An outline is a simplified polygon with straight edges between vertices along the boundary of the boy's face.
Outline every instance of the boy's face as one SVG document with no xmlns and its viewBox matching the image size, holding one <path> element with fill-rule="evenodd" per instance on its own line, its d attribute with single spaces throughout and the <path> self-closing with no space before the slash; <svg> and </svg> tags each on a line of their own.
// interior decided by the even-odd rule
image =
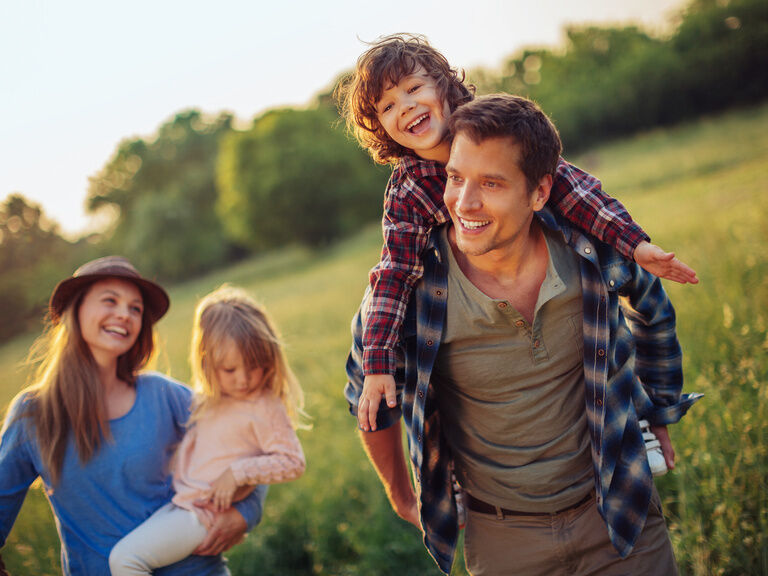
<svg viewBox="0 0 768 576">
<path fill-rule="evenodd" d="M 450 109 L 447 102 L 441 96 L 434 80 L 428 76 L 423 67 L 417 67 L 412 74 L 405 76 L 395 85 L 391 85 L 385 89 L 376 106 L 378 120 L 388 135 L 400 145 L 411 150 L 421 158 L 439 161 L 443 163 L 447 162 L 450 151 L 450 144 L 444 141 Z"/>
</svg>

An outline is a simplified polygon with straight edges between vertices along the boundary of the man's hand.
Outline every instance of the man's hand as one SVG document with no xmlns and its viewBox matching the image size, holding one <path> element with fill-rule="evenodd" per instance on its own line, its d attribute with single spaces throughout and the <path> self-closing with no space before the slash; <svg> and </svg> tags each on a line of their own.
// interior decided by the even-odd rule
<svg viewBox="0 0 768 576">
<path fill-rule="evenodd" d="M 697 284 L 699 281 L 694 270 L 676 258 L 674 253 L 668 253 L 656 245 L 643 241 L 635 248 L 634 255 L 635 261 L 644 269 L 660 278 L 664 278 L 670 280 L 683 284 L 689 283 Z"/>
<path fill-rule="evenodd" d="M 393 376 L 388 374 L 367 375 L 364 380 L 363 390 L 358 405 L 357 415 L 360 428 L 365 431 L 376 431 L 376 417 L 382 395 L 384 395 L 388 406 L 391 408 L 396 406 L 396 384 Z"/>
<path fill-rule="evenodd" d="M 418 507 L 414 493 L 411 501 L 407 503 L 393 503 L 393 508 L 400 518 L 410 523 L 420 530 L 421 530 L 419 518 Z"/>
<path fill-rule="evenodd" d="M 664 456 L 667 467 L 670 471 L 675 468 L 675 453 L 668 431 L 667 426 L 651 426 L 651 432 L 655 435 L 661 446 L 662 452 Z"/>
<path fill-rule="evenodd" d="M 213 524 L 209 530 L 205 539 L 192 553 L 196 555 L 218 555 L 235 545 L 243 541 L 246 535 L 247 525 L 244 518 L 236 508 L 229 508 L 224 511 L 216 514 L 214 520 Z"/>
<path fill-rule="evenodd" d="M 210 490 L 206 494 L 206 498 L 212 502 L 214 511 L 220 512 L 230 507 L 235 493 L 238 487 L 234 475 L 229 467 L 211 484 Z"/>
</svg>

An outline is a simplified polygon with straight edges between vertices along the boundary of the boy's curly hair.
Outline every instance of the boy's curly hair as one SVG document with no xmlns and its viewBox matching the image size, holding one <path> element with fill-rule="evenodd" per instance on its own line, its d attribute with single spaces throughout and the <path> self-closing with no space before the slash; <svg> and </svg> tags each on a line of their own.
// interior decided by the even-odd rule
<svg viewBox="0 0 768 576">
<path fill-rule="evenodd" d="M 385 132 L 378 119 L 376 105 L 386 88 L 398 83 L 402 78 L 412 74 L 420 65 L 436 83 L 440 95 L 448 104 L 451 112 L 474 97 L 474 86 L 464 84 L 465 74 L 461 71 L 451 68 L 446 58 L 428 43 L 424 36 L 416 34 L 395 34 L 382 37 L 371 45 L 358 59 L 355 71 L 340 82 L 335 91 L 335 97 L 338 103 L 340 112 L 349 130 L 369 153 L 375 162 L 381 164 L 392 163 L 410 151 L 397 143 Z"/>
</svg>

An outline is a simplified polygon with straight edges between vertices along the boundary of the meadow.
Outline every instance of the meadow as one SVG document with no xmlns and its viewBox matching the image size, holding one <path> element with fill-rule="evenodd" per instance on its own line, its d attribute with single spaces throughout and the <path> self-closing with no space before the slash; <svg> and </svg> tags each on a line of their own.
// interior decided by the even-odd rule
<svg viewBox="0 0 768 576">
<path fill-rule="evenodd" d="M 606 191 L 622 200 L 656 243 L 675 252 L 697 270 L 701 283 L 695 286 L 666 285 L 678 314 L 678 331 L 684 352 L 685 390 L 707 394 L 671 432 L 679 461 L 675 471 L 657 480 L 682 575 L 768 575 L 768 455 L 768 359 L 768 104 L 614 142 L 571 160 L 601 178 Z M 376 262 L 380 245 L 379 227 L 371 225 L 352 238 L 320 252 L 292 249 L 269 254 L 170 289 L 173 306 L 159 327 L 163 350 L 156 367 L 184 381 L 190 375 L 185 361 L 195 299 L 226 281 L 252 291 L 273 313 L 288 344 L 289 357 L 305 389 L 313 430 L 298 432 L 308 459 L 307 474 L 296 482 L 271 487 L 262 523 L 228 555 L 233 575 L 427 575 L 440 573 L 421 545 L 418 532 L 392 514 L 382 490 L 362 450 L 342 394 L 350 321 L 365 287 L 367 270 Z M 2 555 L 12 575 L 57 575 L 59 542 L 43 492 L 38 488 L 31 490 Z M 26 370 L 21 363 L 34 336 L 30 333 L 0 347 L 4 377 L 0 384 L 0 406 L 5 406 L 25 382 Z M 459 558 L 452 573 L 464 575 L 463 561 Z"/>
</svg>

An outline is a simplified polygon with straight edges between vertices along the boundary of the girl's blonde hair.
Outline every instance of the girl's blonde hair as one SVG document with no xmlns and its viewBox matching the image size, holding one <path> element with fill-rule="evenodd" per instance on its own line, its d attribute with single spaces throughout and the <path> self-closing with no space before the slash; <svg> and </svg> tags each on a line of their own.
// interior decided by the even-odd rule
<svg viewBox="0 0 768 576">
<path fill-rule="evenodd" d="M 33 345 L 27 362 L 38 365 L 30 385 L 20 394 L 24 399 L 25 409 L 20 412 L 20 417 L 29 417 L 33 423 L 39 449 L 45 467 L 49 473 L 51 482 L 55 485 L 60 478 L 69 437 L 72 435 L 81 463 L 86 463 L 97 452 L 103 441 L 111 439 L 108 417 L 105 410 L 104 389 L 100 379 L 97 365 L 88 345 L 82 337 L 78 314 L 84 296 L 93 285 L 82 288 L 56 321 L 50 320 L 43 334 Z M 118 359 L 117 377 L 135 387 L 137 372 L 151 361 L 155 346 L 154 334 L 149 309 L 145 307 L 142 317 L 142 328 L 132 348 Z"/>
<path fill-rule="evenodd" d="M 216 379 L 216 367 L 221 363 L 230 342 L 236 346 L 248 370 L 263 368 L 263 388 L 281 399 L 295 428 L 306 427 L 303 423 L 305 417 L 303 392 L 294 374 L 287 363 L 280 336 L 265 309 L 241 289 L 224 285 L 200 300 L 195 312 L 190 357 L 193 385 L 197 394 L 190 423 L 198 419 L 203 412 L 220 400 L 220 388 Z"/>
</svg>

